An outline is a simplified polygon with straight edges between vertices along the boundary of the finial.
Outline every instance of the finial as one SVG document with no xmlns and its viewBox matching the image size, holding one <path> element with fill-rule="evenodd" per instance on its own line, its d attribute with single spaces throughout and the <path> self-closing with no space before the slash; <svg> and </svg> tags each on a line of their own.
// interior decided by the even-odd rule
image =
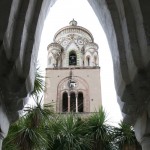
<svg viewBox="0 0 150 150">
<path fill-rule="evenodd" d="M 72 26 L 77 26 L 77 20 L 76 22 L 73 18 L 72 22 L 71 20 L 69 24 Z"/>
</svg>

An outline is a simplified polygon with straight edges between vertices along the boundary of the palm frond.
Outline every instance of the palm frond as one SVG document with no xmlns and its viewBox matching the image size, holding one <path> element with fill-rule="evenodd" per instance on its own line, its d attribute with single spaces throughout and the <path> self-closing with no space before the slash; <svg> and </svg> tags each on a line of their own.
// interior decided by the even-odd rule
<svg viewBox="0 0 150 150">
<path fill-rule="evenodd" d="M 57 120 L 55 120 L 56 122 L 53 121 L 53 123 L 51 125 L 52 128 L 51 128 L 54 132 L 53 137 L 50 138 L 53 139 L 54 139 L 53 143 L 53 149 L 56 150 L 88 150 L 92 149 L 92 140 L 88 134 L 87 130 L 88 131 L 86 124 L 82 121 L 82 123 L 81 124 L 81 120 L 73 115 L 74 114 L 69 114 L 69 115 L 61 117 L 57 117 Z"/>
<path fill-rule="evenodd" d="M 31 93 L 31 96 L 36 97 L 43 92 L 45 88 L 44 81 L 44 76 L 43 76 L 41 71 L 39 67 L 37 67 L 36 70 L 35 74 L 34 89 Z"/>
<path fill-rule="evenodd" d="M 121 122 L 120 124 L 119 122 L 119 127 L 114 128 L 114 140 L 115 138 L 114 143 L 121 149 L 126 146 L 133 147 L 133 146 L 138 147 L 139 147 L 140 150 L 140 146 L 137 140 L 136 139 L 134 131 L 132 126 L 127 124 L 123 122 Z"/>
<path fill-rule="evenodd" d="M 111 126 L 107 124 L 107 118 L 106 113 L 102 107 L 101 107 L 98 112 L 96 112 L 90 116 L 88 120 L 89 132 L 95 142 L 94 145 L 94 149 L 101 149 L 106 150 L 104 149 L 108 150 L 112 148 L 113 147 L 112 142 L 112 128 Z"/>
</svg>

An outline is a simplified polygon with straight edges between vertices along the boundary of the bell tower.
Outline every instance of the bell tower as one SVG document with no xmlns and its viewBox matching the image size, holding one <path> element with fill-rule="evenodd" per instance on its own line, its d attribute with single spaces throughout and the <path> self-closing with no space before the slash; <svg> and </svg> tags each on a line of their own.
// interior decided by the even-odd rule
<svg viewBox="0 0 150 150">
<path fill-rule="evenodd" d="M 53 43 L 49 44 L 47 48 L 48 52 L 48 62 L 46 70 L 46 87 L 44 99 L 44 103 L 48 103 L 53 102 L 55 106 L 55 111 L 61 113 L 66 112 L 87 113 L 96 111 L 102 105 L 101 100 L 100 72 L 99 62 L 98 49 L 98 44 L 94 43 L 94 39 L 91 33 L 86 29 L 82 27 L 77 25 L 77 21 L 73 20 L 69 22 L 69 26 L 64 27 L 57 31 L 53 39 Z"/>
</svg>

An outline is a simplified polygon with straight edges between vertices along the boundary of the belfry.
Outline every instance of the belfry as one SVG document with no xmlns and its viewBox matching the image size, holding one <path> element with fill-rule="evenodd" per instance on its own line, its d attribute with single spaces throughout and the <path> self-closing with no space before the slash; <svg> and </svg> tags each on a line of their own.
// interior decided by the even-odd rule
<svg viewBox="0 0 150 150">
<path fill-rule="evenodd" d="M 52 43 L 49 44 L 47 48 L 48 52 L 48 62 L 46 70 L 46 87 L 44 99 L 44 103 L 54 103 L 54 108 L 57 113 L 69 112 L 82 113 L 88 113 L 97 111 L 102 104 L 101 99 L 100 71 L 99 63 L 98 46 L 94 41 L 92 34 L 86 29 L 82 27 L 77 25 L 77 21 L 73 20 L 69 22 L 69 26 L 64 27 L 59 30 L 55 35 Z"/>
</svg>

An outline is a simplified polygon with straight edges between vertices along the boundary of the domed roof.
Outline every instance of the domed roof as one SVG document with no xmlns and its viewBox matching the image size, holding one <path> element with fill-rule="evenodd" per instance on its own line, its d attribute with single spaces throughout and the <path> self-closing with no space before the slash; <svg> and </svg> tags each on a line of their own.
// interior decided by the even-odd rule
<svg viewBox="0 0 150 150">
<path fill-rule="evenodd" d="M 69 26 L 66 26 L 57 31 L 54 37 L 54 42 L 58 42 L 60 39 L 61 38 L 67 35 L 72 34 L 77 34 L 81 36 L 85 36 L 88 40 L 90 42 L 94 42 L 94 39 L 90 31 L 83 27 L 77 25 L 77 21 L 75 21 L 74 18 L 71 22 L 70 20 Z"/>
</svg>

